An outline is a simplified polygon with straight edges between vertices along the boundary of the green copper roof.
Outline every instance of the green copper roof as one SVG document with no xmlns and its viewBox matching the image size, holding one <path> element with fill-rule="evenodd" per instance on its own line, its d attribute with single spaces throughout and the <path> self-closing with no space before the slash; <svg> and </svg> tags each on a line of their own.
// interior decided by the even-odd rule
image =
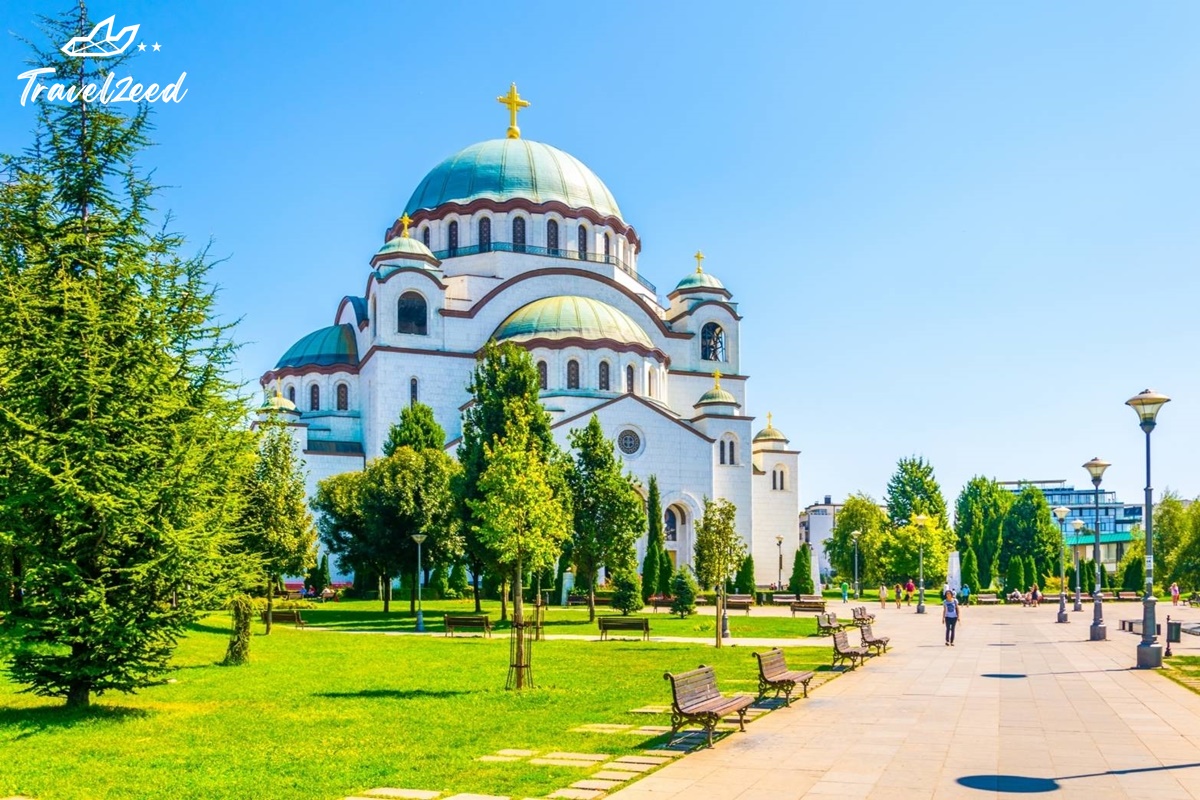
<svg viewBox="0 0 1200 800">
<path fill-rule="evenodd" d="M 586 166 L 570 155 L 549 145 L 524 139 L 495 139 L 473 145 L 451 156 L 435 167 L 416 188 L 405 207 L 405 213 L 412 215 L 422 209 L 431 209 L 449 202 L 466 203 L 481 198 L 503 201 L 514 198 L 523 198 L 535 203 L 559 201 L 571 208 L 591 208 L 603 216 L 621 216 L 615 199 L 603 182 Z"/>
<path fill-rule="evenodd" d="M 715 404 L 728 404 L 737 405 L 736 398 L 729 392 L 720 388 L 713 388 L 704 393 L 695 405 L 697 406 Z"/>
<path fill-rule="evenodd" d="M 437 262 L 434 255 L 424 243 L 417 239 L 410 237 L 396 236 L 386 242 L 377 252 L 376 258 L 417 258 L 423 261 Z"/>
<path fill-rule="evenodd" d="M 782 432 L 770 425 L 766 427 L 753 436 L 753 441 L 779 441 L 788 442 L 787 438 Z"/>
<path fill-rule="evenodd" d="M 347 323 L 323 328 L 307 335 L 294 344 L 276 364 L 276 369 L 305 367 L 310 366 L 329 366 L 337 364 L 357 365 L 358 361 L 357 347 L 353 327 Z"/>
<path fill-rule="evenodd" d="M 675 286 L 675 291 L 690 289 L 711 288 L 709 289 L 721 290 L 725 289 L 721 281 L 711 274 L 700 271 L 695 271 L 684 278 Z"/>
<path fill-rule="evenodd" d="M 653 350 L 654 345 L 645 331 L 623 312 L 603 302 L 580 296 L 557 296 L 537 300 L 521 308 L 509 316 L 497 329 L 494 335 L 495 339 L 521 341 L 537 338 L 562 338 L 577 337 L 592 341 L 605 339 L 623 343 L 637 344 Z"/>
</svg>

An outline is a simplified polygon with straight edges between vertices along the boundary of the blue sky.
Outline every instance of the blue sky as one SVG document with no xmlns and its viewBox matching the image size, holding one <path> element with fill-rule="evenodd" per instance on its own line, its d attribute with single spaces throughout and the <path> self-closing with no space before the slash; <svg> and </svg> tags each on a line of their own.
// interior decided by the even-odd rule
<svg viewBox="0 0 1200 800">
<path fill-rule="evenodd" d="M 609 4 L 92 2 L 91 17 L 141 24 L 139 39 L 162 44 L 130 63 L 139 80 L 171 80 L 186 70 L 187 97 L 155 112 L 157 146 L 147 154 L 181 229 L 198 245 L 213 239 L 223 315 L 240 320 L 242 378 L 253 382 L 296 338 L 331 321 L 339 298 L 364 289 L 369 259 L 422 176 L 442 158 L 472 143 L 503 135 L 507 113 L 494 100 L 514 80 L 533 106 L 520 117 L 524 135 L 572 152 L 604 179 L 643 240 L 642 274 L 666 289 L 693 268 L 697 248 L 740 303 L 751 412 L 764 422 L 767 410 L 800 450 L 802 501 L 861 490 L 880 496 L 898 457 L 919 453 L 932 461 L 950 502 L 969 476 L 1087 481 L 1079 465 L 1096 454 L 1114 463 L 1105 482 L 1127 502 L 1138 502 L 1144 481 L 1141 432 L 1124 400 L 1148 386 L 1173 396 L 1155 435 L 1155 485 L 1200 494 L 1200 364 L 1198 203 L 1200 120 L 1200 5 L 1193 3 L 613 3 Z M 0 60 L 12 77 L 0 100 L 0 152 L 26 144 L 34 112 L 19 105 L 25 47 L 12 35 L 0 38 Z M 0 14 L 6 32 L 35 37 L 34 17 L 68 4 L 8 0 Z"/>
</svg>

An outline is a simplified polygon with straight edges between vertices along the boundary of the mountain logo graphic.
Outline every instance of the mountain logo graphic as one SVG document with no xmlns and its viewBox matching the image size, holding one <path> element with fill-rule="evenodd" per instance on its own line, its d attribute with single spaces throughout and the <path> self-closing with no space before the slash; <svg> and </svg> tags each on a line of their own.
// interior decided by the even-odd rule
<svg viewBox="0 0 1200 800">
<path fill-rule="evenodd" d="M 133 42 L 141 25 L 137 24 L 123 28 L 114 37 L 113 30 L 115 14 L 97 24 L 86 37 L 82 36 L 73 37 L 61 48 L 62 52 L 70 56 L 81 57 L 108 57 L 122 54 Z"/>
</svg>

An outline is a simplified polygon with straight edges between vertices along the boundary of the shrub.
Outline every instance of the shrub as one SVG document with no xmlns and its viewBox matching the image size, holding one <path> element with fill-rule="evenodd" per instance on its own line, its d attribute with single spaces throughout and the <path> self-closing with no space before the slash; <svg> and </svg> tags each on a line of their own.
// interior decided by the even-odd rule
<svg viewBox="0 0 1200 800">
<path fill-rule="evenodd" d="M 748 555 L 742 562 L 738 570 L 734 580 L 734 589 L 736 593 L 753 595 L 755 590 L 754 567 L 752 556 Z"/>
<path fill-rule="evenodd" d="M 465 564 L 461 562 L 456 562 L 452 567 L 449 578 L 449 589 L 454 592 L 457 597 L 465 597 L 471 592 L 471 588 Z"/>
<path fill-rule="evenodd" d="M 1122 589 L 1126 591 L 1140 591 L 1144 589 L 1145 578 L 1144 575 L 1144 562 L 1134 559 L 1127 564 L 1122 577 Z"/>
<path fill-rule="evenodd" d="M 641 595 L 641 581 L 637 573 L 630 569 L 620 571 L 612 576 L 613 591 L 612 596 L 612 607 L 625 615 L 642 609 L 644 604 Z"/>
<path fill-rule="evenodd" d="M 232 598 L 229 604 L 233 619 L 233 627 L 225 658 L 222 664 L 228 666 L 248 664 L 251 639 L 251 623 L 255 613 L 257 605 L 253 599 L 245 594 L 239 594 Z"/>
<path fill-rule="evenodd" d="M 1005 588 L 1006 592 L 1018 591 L 1024 592 L 1027 585 L 1023 560 L 1021 557 L 1014 555 L 1010 559 L 1006 575 Z"/>
<path fill-rule="evenodd" d="M 442 599 L 455 599 L 459 596 L 451 590 L 449 583 L 449 577 L 445 565 L 437 563 L 427 580 L 427 587 L 430 593 L 430 596 Z"/>
<path fill-rule="evenodd" d="M 797 550 L 795 554 L 792 574 L 788 584 L 788 591 L 793 594 L 805 594 L 809 595 L 814 594 L 814 587 L 811 572 L 811 548 L 806 544 L 802 544 Z"/>
<path fill-rule="evenodd" d="M 674 573 L 672 580 L 672 592 L 673 600 L 671 606 L 671 612 L 677 614 L 683 619 L 689 614 L 696 613 L 695 600 L 698 589 L 695 579 L 688 569 L 682 567 Z"/>
<path fill-rule="evenodd" d="M 1033 555 L 1031 555 L 1026 557 L 1025 570 L 1025 575 L 1027 583 L 1031 585 L 1035 583 L 1039 585 L 1039 589 L 1044 584 L 1044 577 L 1041 572 Z"/>
</svg>

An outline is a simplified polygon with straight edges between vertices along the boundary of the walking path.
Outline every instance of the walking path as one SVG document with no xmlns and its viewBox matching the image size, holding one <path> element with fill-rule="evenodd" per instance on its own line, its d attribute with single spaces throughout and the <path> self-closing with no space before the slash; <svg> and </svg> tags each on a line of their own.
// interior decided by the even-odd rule
<svg viewBox="0 0 1200 800">
<path fill-rule="evenodd" d="M 1055 624 L 1057 602 L 1034 609 L 1006 606 L 966 609 L 955 648 L 943 646 L 939 606 L 933 603 L 924 617 L 904 609 L 869 607 L 877 615 L 876 632 L 891 637 L 894 649 L 781 711 L 763 716 L 746 730 L 724 738 L 712 749 L 693 754 L 608 797 L 617 800 L 794 800 L 801 798 L 993 798 L 1042 793 L 1061 798 L 1200 798 L 1200 697 L 1158 674 L 1132 669 L 1138 637 L 1119 631 L 1118 619 L 1140 617 L 1140 603 L 1107 603 L 1108 642 L 1086 642 L 1092 610 L 1071 614 L 1071 624 Z M 1200 611 L 1159 604 L 1159 620 L 1200 621 Z M 1186 635 L 1176 654 L 1200 655 L 1200 637 Z"/>
</svg>

